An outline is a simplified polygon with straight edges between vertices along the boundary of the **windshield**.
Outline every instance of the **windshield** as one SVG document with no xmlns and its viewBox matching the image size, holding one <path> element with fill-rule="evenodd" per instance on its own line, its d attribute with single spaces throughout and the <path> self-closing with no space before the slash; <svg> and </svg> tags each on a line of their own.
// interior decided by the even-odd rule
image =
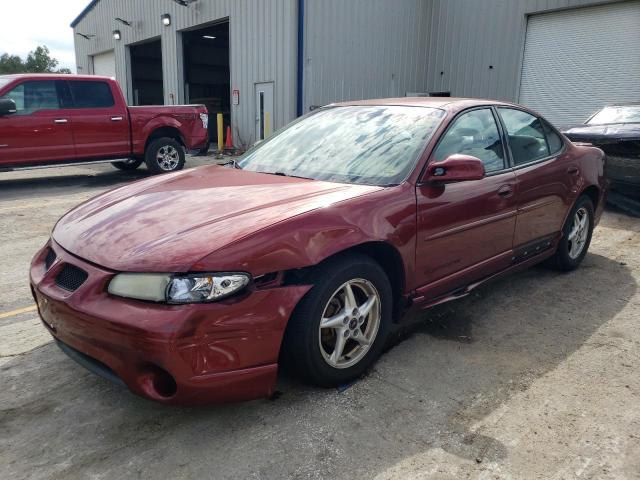
<svg viewBox="0 0 640 480">
<path fill-rule="evenodd" d="M 374 185 L 400 184 L 409 175 L 423 149 L 444 116 L 445 112 L 436 108 L 396 106 L 347 106 L 325 108 L 304 117 L 245 154 L 237 163 L 240 168 L 253 171 L 309 178 L 317 180 Z"/>
<path fill-rule="evenodd" d="M 627 106 L 618 106 L 606 107 L 594 115 L 587 123 L 590 125 L 615 124 L 620 123 L 640 123 L 640 105 L 631 105 Z"/>
</svg>

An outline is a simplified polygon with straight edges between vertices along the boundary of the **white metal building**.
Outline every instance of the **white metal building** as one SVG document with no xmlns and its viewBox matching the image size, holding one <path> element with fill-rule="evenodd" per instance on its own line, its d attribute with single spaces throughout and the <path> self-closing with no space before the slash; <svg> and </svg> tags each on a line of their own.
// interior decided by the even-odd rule
<svg viewBox="0 0 640 480">
<path fill-rule="evenodd" d="M 412 92 L 501 99 L 523 103 L 540 111 L 556 124 L 580 122 L 603 104 L 640 100 L 640 0 L 598 0 L 93 0 L 74 22 L 78 73 L 115 75 L 132 104 L 205 102 L 212 113 L 224 112 L 226 122 L 233 124 L 236 143 L 247 145 L 313 107 L 337 101 L 366 98 L 403 96 Z"/>
</svg>

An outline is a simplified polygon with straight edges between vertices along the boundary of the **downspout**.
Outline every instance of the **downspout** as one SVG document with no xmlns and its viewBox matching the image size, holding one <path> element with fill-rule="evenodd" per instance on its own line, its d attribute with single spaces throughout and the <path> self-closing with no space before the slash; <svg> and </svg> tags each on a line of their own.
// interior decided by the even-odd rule
<svg viewBox="0 0 640 480">
<path fill-rule="evenodd" d="M 298 20 L 297 53 L 297 98 L 296 111 L 298 117 L 303 115 L 303 95 L 304 73 L 304 19 L 305 13 L 304 9 L 305 5 L 305 0 L 298 0 Z"/>
</svg>

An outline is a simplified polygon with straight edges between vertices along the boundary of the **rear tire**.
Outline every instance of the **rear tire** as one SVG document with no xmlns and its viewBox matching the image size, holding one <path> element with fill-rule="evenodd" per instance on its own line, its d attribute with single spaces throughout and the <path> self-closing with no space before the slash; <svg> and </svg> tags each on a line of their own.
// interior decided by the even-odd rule
<svg viewBox="0 0 640 480">
<path fill-rule="evenodd" d="M 562 237 L 554 256 L 549 259 L 548 265 L 560 271 L 570 271 L 576 269 L 580 264 L 586 255 L 590 244 L 594 227 L 594 207 L 591 200 L 588 196 L 584 195 L 579 197 L 568 216 L 562 231 Z"/>
<path fill-rule="evenodd" d="M 145 152 L 145 162 L 149 171 L 155 174 L 166 173 L 178 171 L 184 167 L 185 159 L 185 152 L 183 147 L 179 142 L 172 138 L 166 137 L 162 137 L 151 142 L 148 146 Z"/>
<path fill-rule="evenodd" d="M 389 333 L 392 321 L 392 292 L 389 280 L 381 266 L 367 256 L 356 254 L 340 256 L 318 266 L 311 275 L 314 286 L 299 303 L 290 320 L 284 337 L 281 357 L 284 366 L 292 370 L 305 380 L 318 386 L 331 387 L 347 383 L 360 377 L 381 354 Z"/>
<path fill-rule="evenodd" d="M 142 164 L 142 160 L 138 159 L 128 159 L 130 160 L 116 162 L 112 162 L 112 165 L 116 168 L 123 171 L 134 171 Z"/>
</svg>

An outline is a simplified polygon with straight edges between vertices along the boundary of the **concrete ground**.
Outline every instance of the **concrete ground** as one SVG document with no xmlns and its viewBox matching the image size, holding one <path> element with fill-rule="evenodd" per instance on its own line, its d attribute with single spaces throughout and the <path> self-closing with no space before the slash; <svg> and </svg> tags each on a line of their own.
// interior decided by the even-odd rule
<svg viewBox="0 0 640 480">
<path fill-rule="evenodd" d="M 414 317 L 418 322 L 398 335 L 398 343 L 382 357 L 368 376 L 343 391 L 315 389 L 283 377 L 280 382 L 280 398 L 239 404 L 193 408 L 166 407 L 140 399 L 77 366 L 54 346 L 36 317 L 27 282 L 27 268 L 32 255 L 45 242 L 57 218 L 78 203 L 105 190 L 145 175 L 144 170 L 133 174 L 120 173 L 107 165 L 0 174 L 0 455 L 0 478 L 22 479 L 147 478 L 278 479 L 282 478 L 445 479 L 475 478 L 536 479 L 640 479 L 640 266 L 640 221 L 614 212 L 607 212 L 595 234 L 589 255 L 580 269 L 568 275 L 535 268 L 483 288 L 470 297 Z M 187 166 L 211 161 L 193 158 Z"/>
</svg>

